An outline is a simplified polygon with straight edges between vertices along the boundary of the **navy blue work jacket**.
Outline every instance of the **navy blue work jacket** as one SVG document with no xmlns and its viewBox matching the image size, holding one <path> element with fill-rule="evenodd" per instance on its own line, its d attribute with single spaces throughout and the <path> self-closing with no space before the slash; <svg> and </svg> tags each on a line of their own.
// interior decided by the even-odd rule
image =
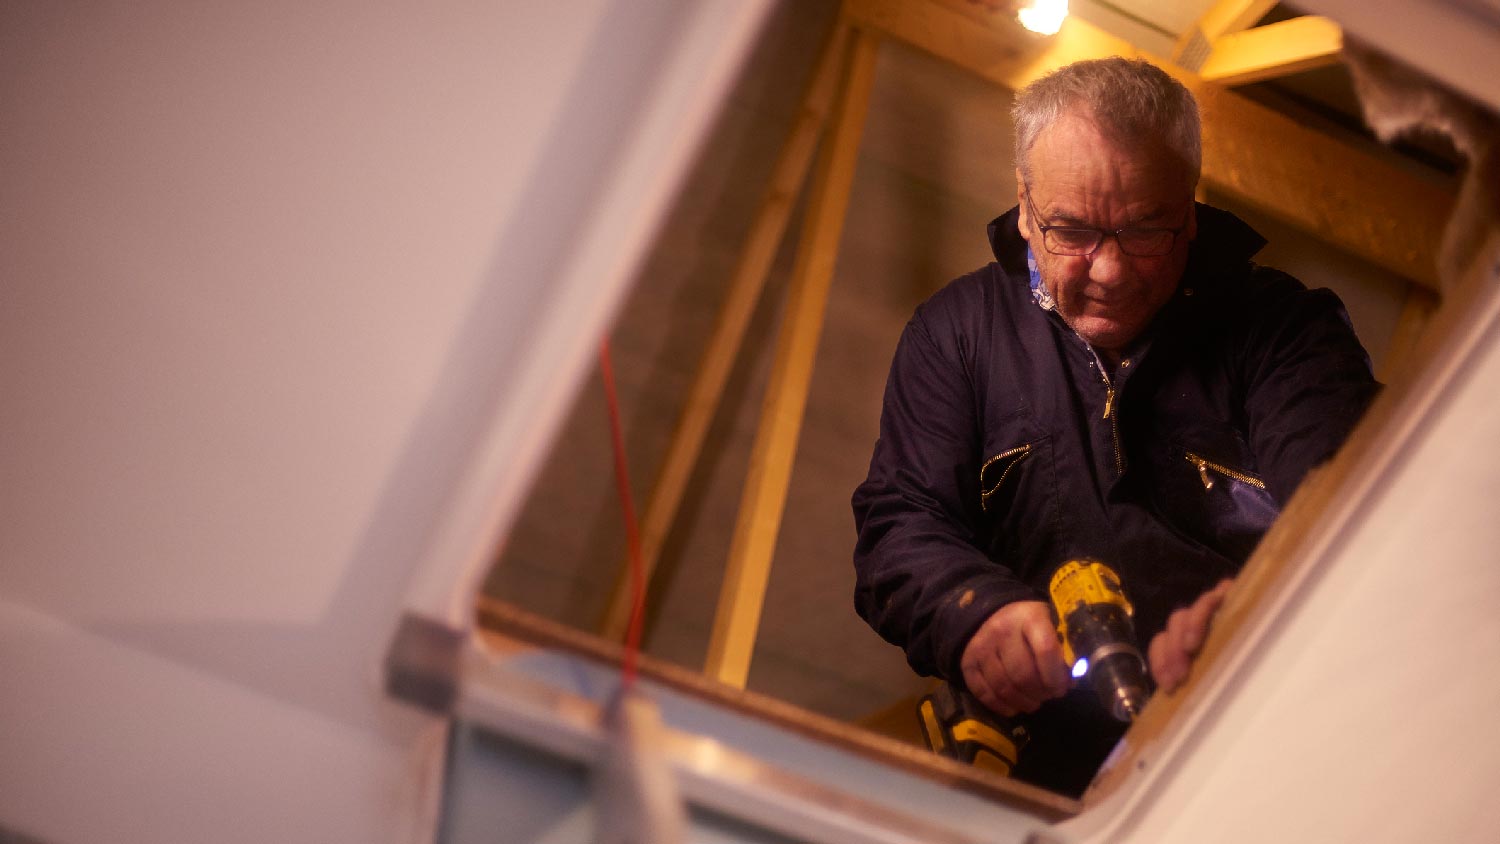
<svg viewBox="0 0 1500 844">
<path fill-rule="evenodd" d="M 1336 451 L 1379 387 L 1337 296 L 1250 261 L 1265 240 L 1230 213 L 1199 204 L 1198 233 L 1177 292 L 1111 376 L 1101 372 L 1097 355 L 1055 314 L 1035 302 L 1015 208 L 989 226 L 996 262 L 947 285 L 918 308 L 904 331 L 892 364 L 869 476 L 855 491 L 857 611 L 882 637 L 903 648 L 915 671 L 961 682 L 960 657 L 969 638 L 987 617 L 1009 601 L 1045 598 L 1049 576 L 1069 558 L 1098 558 L 1118 572 L 1134 608 L 1143 649 L 1171 613 L 1226 577 L 1235 575 L 1306 472 Z"/>
</svg>

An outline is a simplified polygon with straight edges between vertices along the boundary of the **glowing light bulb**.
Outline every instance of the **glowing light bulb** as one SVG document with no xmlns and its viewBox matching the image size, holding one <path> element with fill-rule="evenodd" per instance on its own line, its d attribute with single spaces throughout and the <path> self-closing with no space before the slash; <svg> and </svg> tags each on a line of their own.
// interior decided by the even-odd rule
<svg viewBox="0 0 1500 844">
<path fill-rule="evenodd" d="M 1017 10 L 1017 19 L 1027 30 L 1045 35 L 1052 35 L 1057 33 L 1068 14 L 1068 0 L 1031 0 L 1026 4 Z"/>
<path fill-rule="evenodd" d="M 1074 664 L 1071 671 L 1072 677 L 1076 679 L 1081 678 L 1087 674 L 1089 667 L 1089 661 L 1086 657 L 1078 659 Z"/>
</svg>

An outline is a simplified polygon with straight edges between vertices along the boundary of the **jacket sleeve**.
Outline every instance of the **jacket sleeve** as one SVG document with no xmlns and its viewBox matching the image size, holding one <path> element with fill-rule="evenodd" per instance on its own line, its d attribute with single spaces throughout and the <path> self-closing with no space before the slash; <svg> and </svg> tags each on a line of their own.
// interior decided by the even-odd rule
<svg viewBox="0 0 1500 844">
<path fill-rule="evenodd" d="M 1264 302 L 1251 326 L 1244 377 L 1246 427 L 1249 443 L 1272 496 L 1283 506 L 1309 470 L 1332 457 L 1357 423 L 1380 387 L 1373 376 L 1368 355 L 1358 340 L 1337 295 L 1325 289 L 1309 290 L 1286 274 L 1266 268 L 1256 268 L 1257 279 L 1266 283 Z"/>
<path fill-rule="evenodd" d="M 916 672 L 958 680 L 963 649 L 980 624 L 1006 602 L 1038 597 L 1007 568 L 989 559 L 977 544 L 982 515 L 979 506 L 979 431 L 971 366 L 966 365 L 964 344 L 956 331 L 929 332 L 923 306 L 907 325 L 895 354 L 885 392 L 878 439 L 867 478 L 855 491 L 852 502 L 858 536 L 854 556 L 856 575 L 855 606 L 860 615 L 887 641 L 902 647 Z"/>
</svg>

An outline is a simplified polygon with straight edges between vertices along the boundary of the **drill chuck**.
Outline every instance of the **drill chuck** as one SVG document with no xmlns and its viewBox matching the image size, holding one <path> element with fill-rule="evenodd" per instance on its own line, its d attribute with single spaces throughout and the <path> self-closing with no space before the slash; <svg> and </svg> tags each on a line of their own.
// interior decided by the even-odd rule
<svg viewBox="0 0 1500 844">
<path fill-rule="evenodd" d="M 1088 677 L 1105 708 L 1118 720 L 1127 722 L 1135 720 L 1149 696 L 1145 663 L 1138 649 L 1127 645 L 1116 645 L 1102 648 L 1089 657 Z"/>
<path fill-rule="evenodd" d="M 1149 696 L 1149 684 L 1145 660 L 1136 642 L 1132 620 L 1133 609 L 1123 592 L 1118 576 L 1101 562 L 1069 561 L 1053 576 L 1050 592 L 1058 619 L 1065 659 L 1073 668 L 1075 677 L 1086 676 L 1106 710 L 1119 721 L 1131 721 L 1137 716 Z"/>
</svg>

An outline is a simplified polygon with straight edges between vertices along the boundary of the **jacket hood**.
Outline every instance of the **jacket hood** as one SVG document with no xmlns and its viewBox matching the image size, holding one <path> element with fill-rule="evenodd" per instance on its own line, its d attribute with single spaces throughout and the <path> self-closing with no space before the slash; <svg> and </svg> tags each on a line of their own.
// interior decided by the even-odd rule
<svg viewBox="0 0 1500 844">
<path fill-rule="evenodd" d="M 1197 218 L 1197 235 L 1191 245 L 1185 274 L 1212 276 L 1214 269 L 1242 266 L 1264 247 L 1267 241 L 1249 225 L 1230 212 L 1201 203 L 1195 203 Z M 1027 244 L 1018 231 L 1019 206 L 994 219 L 988 226 L 988 236 L 996 259 L 1007 272 L 1027 273 L 1025 258 Z"/>
</svg>

